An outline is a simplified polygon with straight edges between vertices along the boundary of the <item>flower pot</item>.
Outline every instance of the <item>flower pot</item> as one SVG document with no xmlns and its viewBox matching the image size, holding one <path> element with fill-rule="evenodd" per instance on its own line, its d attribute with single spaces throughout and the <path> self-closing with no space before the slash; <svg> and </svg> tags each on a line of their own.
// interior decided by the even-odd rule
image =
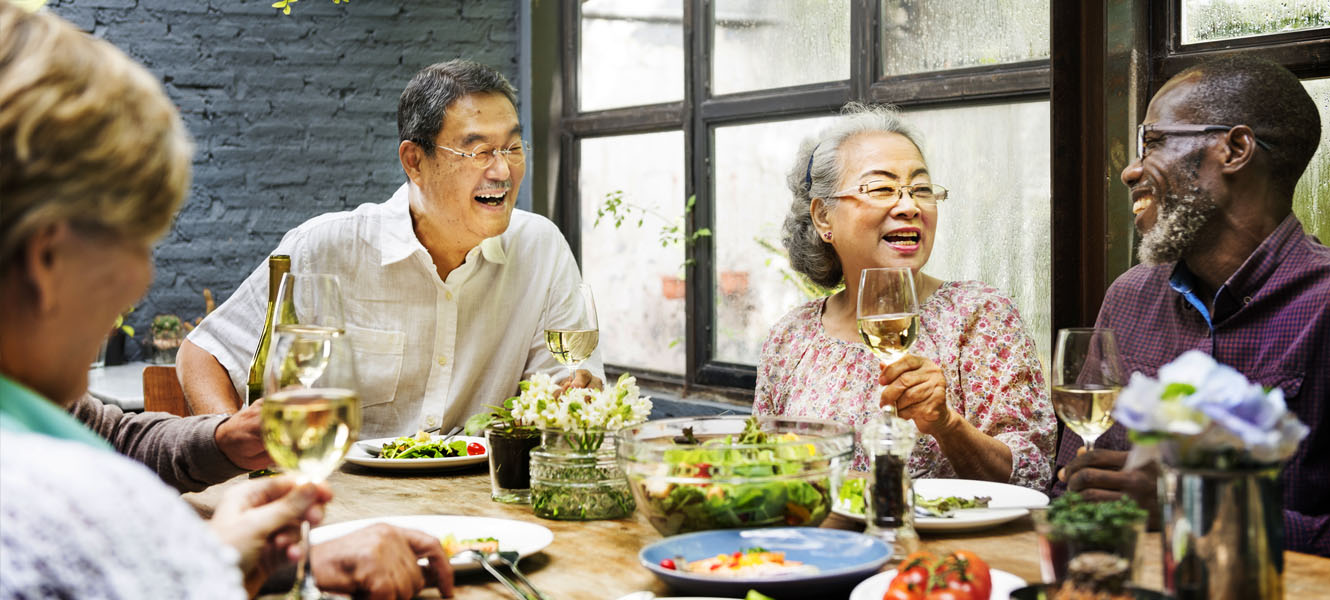
<svg viewBox="0 0 1330 600">
<path fill-rule="evenodd" d="M 541 431 L 541 445 L 531 452 L 531 501 L 534 514 L 539 517 L 560 520 L 618 519 L 630 515 L 636 506 L 625 475 L 616 458 L 616 439 L 614 433 L 601 430 L 569 431 L 547 429 Z"/>
<path fill-rule="evenodd" d="M 1160 475 L 1159 492 L 1163 521 L 1162 534 L 1165 589 L 1179 600 L 1199 599 L 1228 600 L 1283 597 L 1284 545 L 1282 491 L 1278 482 L 1280 469 L 1277 465 L 1264 468 L 1225 470 L 1164 467 Z"/>
<path fill-rule="evenodd" d="M 1099 524 L 1093 523 L 1068 527 L 1049 522 L 1047 507 L 1030 511 L 1035 527 L 1039 552 L 1041 577 L 1045 583 L 1060 583 L 1067 577 L 1069 565 L 1074 558 L 1082 554 L 1092 552 L 1110 554 L 1127 560 L 1132 580 L 1136 583 L 1145 583 L 1136 580 L 1141 562 L 1139 541 L 1145 534 L 1146 518 L 1116 530 L 1105 529 Z"/>
<path fill-rule="evenodd" d="M 749 273 L 745 271 L 721 271 L 719 274 L 719 286 L 722 293 L 727 296 L 736 296 L 744 294 L 748 290 L 749 284 Z"/>
<path fill-rule="evenodd" d="M 662 291 L 662 295 L 669 300 L 675 300 L 684 299 L 686 292 L 686 283 L 684 279 L 670 275 L 661 275 Z"/>
<path fill-rule="evenodd" d="M 485 437 L 489 447 L 489 463 L 491 478 L 491 499 L 497 502 L 513 504 L 526 504 L 531 502 L 530 479 L 530 451 L 539 445 L 541 438 L 537 430 L 526 428 L 509 428 L 490 426 L 485 431 Z"/>
</svg>

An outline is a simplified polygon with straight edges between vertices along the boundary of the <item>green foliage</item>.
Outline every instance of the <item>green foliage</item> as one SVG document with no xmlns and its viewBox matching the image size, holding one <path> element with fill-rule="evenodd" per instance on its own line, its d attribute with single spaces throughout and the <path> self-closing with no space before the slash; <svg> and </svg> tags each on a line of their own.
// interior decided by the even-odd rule
<svg viewBox="0 0 1330 600">
<path fill-rule="evenodd" d="M 1073 541 L 1085 547 L 1093 547 L 1112 550 L 1139 524 L 1146 518 L 1147 512 L 1129 497 L 1125 496 L 1117 500 L 1101 502 L 1087 502 L 1076 492 L 1069 492 L 1051 502 L 1048 512 L 1048 519 L 1052 528 L 1051 539 Z"/>
<path fill-rule="evenodd" d="M 151 325 L 151 330 L 154 336 L 160 336 L 164 334 L 180 333 L 182 322 L 178 316 L 171 314 L 162 314 L 153 318 Z"/>
<path fill-rule="evenodd" d="M 300 0 L 278 0 L 270 6 L 277 9 L 281 9 L 283 15 L 291 15 L 291 5 L 299 1 Z M 350 0 L 333 0 L 334 4 L 348 3 L 349 5 Z"/>
<path fill-rule="evenodd" d="M 660 247 L 665 248 L 682 243 L 686 246 L 692 246 L 703 238 L 711 237 L 712 233 L 709 228 L 700 228 L 688 234 L 685 227 L 685 220 L 694 208 L 696 200 L 695 196 L 688 196 L 682 216 L 672 219 L 652 209 L 624 200 L 624 193 L 621 189 L 606 193 L 604 202 L 597 209 L 597 215 L 592 227 L 598 227 L 602 221 L 612 222 L 615 229 L 621 228 L 626 220 L 631 224 L 634 220 L 637 228 L 645 227 L 648 216 L 660 222 L 657 236 Z M 681 268 L 696 263 L 690 258 L 681 263 Z"/>
</svg>

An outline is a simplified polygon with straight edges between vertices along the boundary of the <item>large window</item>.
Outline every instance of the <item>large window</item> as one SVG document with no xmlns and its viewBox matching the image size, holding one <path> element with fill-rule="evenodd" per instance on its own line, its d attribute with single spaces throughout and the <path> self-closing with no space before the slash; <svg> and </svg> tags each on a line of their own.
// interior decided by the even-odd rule
<svg viewBox="0 0 1330 600">
<path fill-rule="evenodd" d="M 1131 136 L 1151 93 L 1171 74 L 1212 53 L 1259 52 L 1295 69 L 1324 108 L 1330 93 L 1325 0 L 1289 0 L 1293 18 L 1260 18 L 1268 0 L 1094 0 L 1073 3 L 1048 0 L 584 0 L 543 8 L 557 25 L 557 80 L 545 178 L 553 179 L 551 211 L 569 238 L 598 297 L 605 362 L 665 382 L 748 390 L 767 329 L 786 312 L 819 294 L 791 273 L 781 245 L 781 227 L 791 200 L 785 181 L 798 142 L 822 128 L 847 101 L 896 103 L 922 133 L 923 150 L 934 179 L 953 190 L 940 212 L 937 244 L 925 271 L 944 279 L 979 279 L 1012 296 L 1046 360 L 1054 328 L 1092 323 L 1105 287 L 1130 264 L 1134 232 L 1117 174 L 1131 157 Z M 1296 210 L 1311 231 L 1330 236 L 1330 153 L 1320 152 L 1299 189 Z"/>
</svg>

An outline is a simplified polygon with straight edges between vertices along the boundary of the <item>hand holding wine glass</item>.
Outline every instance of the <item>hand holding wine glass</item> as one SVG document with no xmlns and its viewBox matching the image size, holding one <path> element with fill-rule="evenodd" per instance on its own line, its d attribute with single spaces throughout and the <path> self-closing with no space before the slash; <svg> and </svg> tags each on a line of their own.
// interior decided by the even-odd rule
<svg viewBox="0 0 1330 600">
<path fill-rule="evenodd" d="M 919 310 L 912 271 L 908 268 L 893 268 L 864 269 L 861 273 L 857 307 L 857 324 L 861 339 L 885 364 L 890 364 L 905 356 L 917 338 L 919 323 Z"/>
<path fill-rule="evenodd" d="M 559 326 L 545 329 L 546 346 L 557 362 L 568 367 L 570 381 L 576 378 L 577 368 L 591 356 L 598 344 L 599 334 L 598 321 L 595 304 L 590 285 L 578 283 L 571 314 Z"/>
<path fill-rule="evenodd" d="M 361 421 L 359 391 L 351 345 L 342 327 L 340 287 L 332 276 L 306 276 L 305 282 L 288 273 L 278 297 L 283 314 L 276 324 L 264 379 L 265 397 L 262 409 L 262 425 L 265 447 L 279 468 L 295 473 L 304 482 L 321 482 L 337 467 L 358 436 Z M 296 583 L 288 598 L 311 600 L 327 597 L 316 588 L 309 566 L 308 521 L 302 521 L 303 550 Z"/>
<path fill-rule="evenodd" d="M 1096 440 L 1113 425 L 1112 410 L 1117 397 L 1125 381 L 1125 373 L 1112 329 L 1102 328 L 1073 328 L 1060 330 L 1054 355 L 1052 374 L 1052 403 L 1057 414 L 1068 427 L 1082 438 L 1087 450 L 1092 450 Z"/>
</svg>

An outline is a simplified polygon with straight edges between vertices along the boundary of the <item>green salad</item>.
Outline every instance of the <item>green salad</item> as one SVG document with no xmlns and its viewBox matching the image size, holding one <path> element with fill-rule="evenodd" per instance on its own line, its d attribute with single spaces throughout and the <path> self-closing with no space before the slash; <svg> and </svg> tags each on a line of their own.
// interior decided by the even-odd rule
<svg viewBox="0 0 1330 600">
<path fill-rule="evenodd" d="M 467 456 L 467 441 L 458 439 L 454 439 L 445 443 L 443 438 L 422 440 L 417 437 L 400 437 L 383 444 L 381 457 L 387 459 L 430 458 L 443 458 Z"/>
<path fill-rule="evenodd" d="M 986 508 L 992 499 L 986 496 L 978 496 L 971 498 L 955 496 L 946 496 L 932 499 L 923 497 L 916 493 L 914 499 L 916 512 L 936 517 L 951 517 L 955 510 L 975 508 Z M 863 515 L 865 510 L 864 494 L 867 478 L 851 478 L 845 480 L 839 490 L 837 505 L 839 509 L 852 514 Z"/>
<path fill-rule="evenodd" d="M 770 434 L 759 429 L 757 419 L 748 420 L 742 434 L 698 441 L 686 428 L 683 443 L 696 444 L 691 447 L 672 448 L 663 453 L 664 464 L 658 475 L 633 479 L 652 523 L 665 535 L 699 530 L 776 525 L 817 525 L 827 516 L 831 505 L 829 477 L 806 479 L 810 461 L 819 466 L 817 447 L 811 443 L 800 444 L 796 434 Z"/>
</svg>

